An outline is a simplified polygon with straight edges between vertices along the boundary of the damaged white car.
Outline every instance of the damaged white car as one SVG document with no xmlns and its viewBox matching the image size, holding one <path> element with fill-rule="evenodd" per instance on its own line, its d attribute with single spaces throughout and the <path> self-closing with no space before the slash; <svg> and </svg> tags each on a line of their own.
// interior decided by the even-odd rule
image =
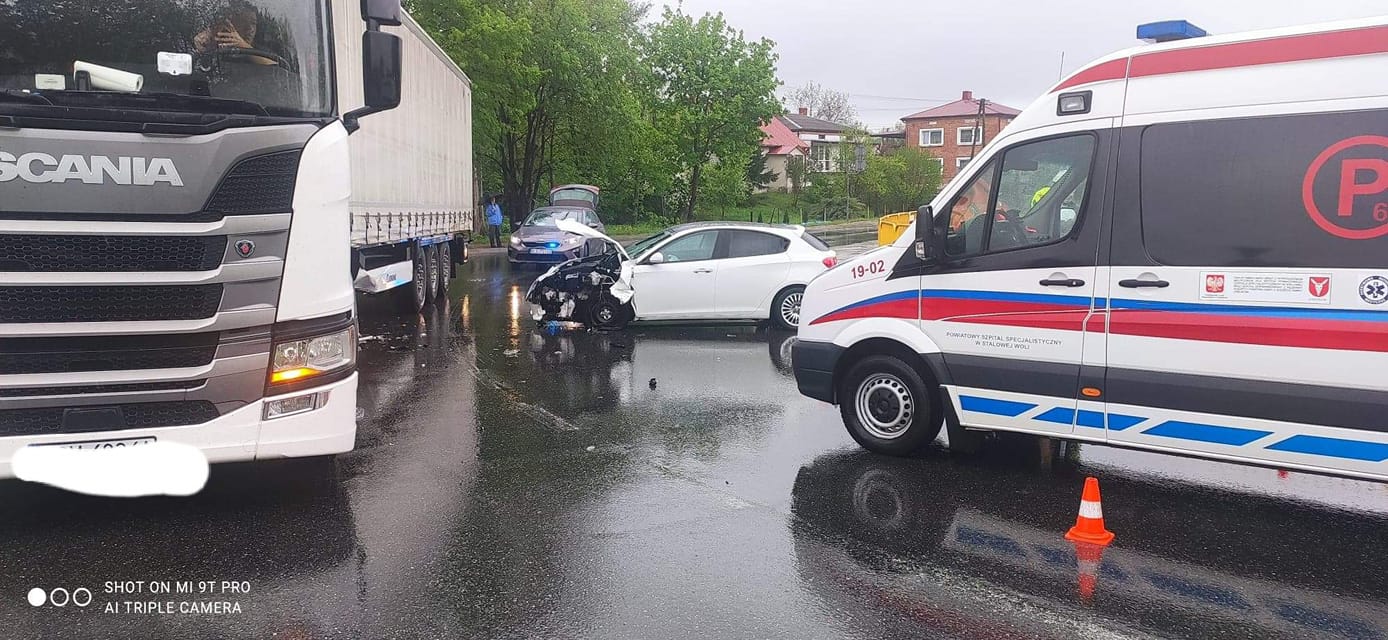
<svg viewBox="0 0 1388 640">
<path fill-rule="evenodd" d="M 532 284 L 526 298 L 533 304 L 532 314 L 537 321 L 564 320 L 581 322 L 599 330 L 619 329 L 633 321 L 702 321 L 767 322 L 786 331 L 797 328 L 805 284 L 836 264 L 836 253 L 800 226 L 726 222 L 701 222 L 673 226 L 632 245 L 629 251 L 603 233 L 573 221 L 560 220 L 561 230 L 587 237 L 581 257 L 552 268 Z"/>
<path fill-rule="evenodd" d="M 601 232 L 571 220 L 557 220 L 559 230 L 587 237 L 583 256 L 552 267 L 533 282 L 525 296 L 532 305 L 532 316 L 538 323 L 556 320 L 581 322 L 600 330 L 620 329 L 634 319 L 634 309 L 631 303 L 634 293 L 631 283 L 634 263 L 621 245 Z"/>
</svg>

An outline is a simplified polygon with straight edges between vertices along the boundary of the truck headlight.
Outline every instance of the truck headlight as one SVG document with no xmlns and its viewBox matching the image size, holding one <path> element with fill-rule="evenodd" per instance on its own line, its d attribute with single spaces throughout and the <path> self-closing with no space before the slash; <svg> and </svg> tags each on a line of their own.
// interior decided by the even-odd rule
<svg viewBox="0 0 1388 640">
<path fill-rule="evenodd" d="M 314 337 L 289 340 L 275 343 L 273 349 L 269 383 L 271 387 L 309 379 L 353 367 L 356 355 L 356 334 L 354 326 L 328 334 Z"/>
</svg>

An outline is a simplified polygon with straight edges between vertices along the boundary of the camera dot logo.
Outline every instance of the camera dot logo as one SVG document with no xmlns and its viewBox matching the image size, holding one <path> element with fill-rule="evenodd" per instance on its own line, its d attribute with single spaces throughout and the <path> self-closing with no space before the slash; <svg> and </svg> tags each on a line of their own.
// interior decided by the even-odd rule
<svg viewBox="0 0 1388 640">
<path fill-rule="evenodd" d="M 46 592 L 41 588 L 35 587 L 28 591 L 27 598 L 30 605 L 34 607 L 39 607 L 44 605 L 47 600 Z"/>
</svg>

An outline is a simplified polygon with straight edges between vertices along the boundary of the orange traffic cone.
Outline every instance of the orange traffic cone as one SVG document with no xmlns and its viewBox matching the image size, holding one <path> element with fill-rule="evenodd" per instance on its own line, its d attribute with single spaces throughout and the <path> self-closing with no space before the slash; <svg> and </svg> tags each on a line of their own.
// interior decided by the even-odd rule
<svg viewBox="0 0 1388 640">
<path fill-rule="evenodd" d="M 1088 603 L 1092 601 L 1097 586 L 1098 572 L 1102 558 L 1104 547 L 1086 542 L 1074 542 L 1076 555 L 1078 579 L 1078 594 L 1082 602 Z"/>
<path fill-rule="evenodd" d="M 1066 539 L 1075 542 L 1083 542 L 1103 546 L 1107 545 L 1115 538 L 1114 534 L 1106 529 L 1104 524 L 1100 498 L 1100 493 L 1097 479 L 1093 477 L 1087 477 L 1085 483 L 1076 523 L 1065 535 Z"/>
</svg>

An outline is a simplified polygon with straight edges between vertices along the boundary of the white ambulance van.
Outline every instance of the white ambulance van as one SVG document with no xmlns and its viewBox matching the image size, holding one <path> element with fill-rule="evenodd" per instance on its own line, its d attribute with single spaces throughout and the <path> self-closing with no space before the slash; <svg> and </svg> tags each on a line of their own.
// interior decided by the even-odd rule
<svg viewBox="0 0 1388 640">
<path fill-rule="evenodd" d="M 805 293 L 793 363 L 801 393 L 839 406 L 848 431 L 863 447 L 886 454 L 909 454 L 931 442 L 945 423 L 953 442 L 977 444 L 977 430 L 1002 430 L 1388 481 L 1388 17 L 1143 45 L 1102 58 L 1054 86 L 1011 123 L 949 184 L 896 243 L 843 263 L 814 280 Z"/>
</svg>

